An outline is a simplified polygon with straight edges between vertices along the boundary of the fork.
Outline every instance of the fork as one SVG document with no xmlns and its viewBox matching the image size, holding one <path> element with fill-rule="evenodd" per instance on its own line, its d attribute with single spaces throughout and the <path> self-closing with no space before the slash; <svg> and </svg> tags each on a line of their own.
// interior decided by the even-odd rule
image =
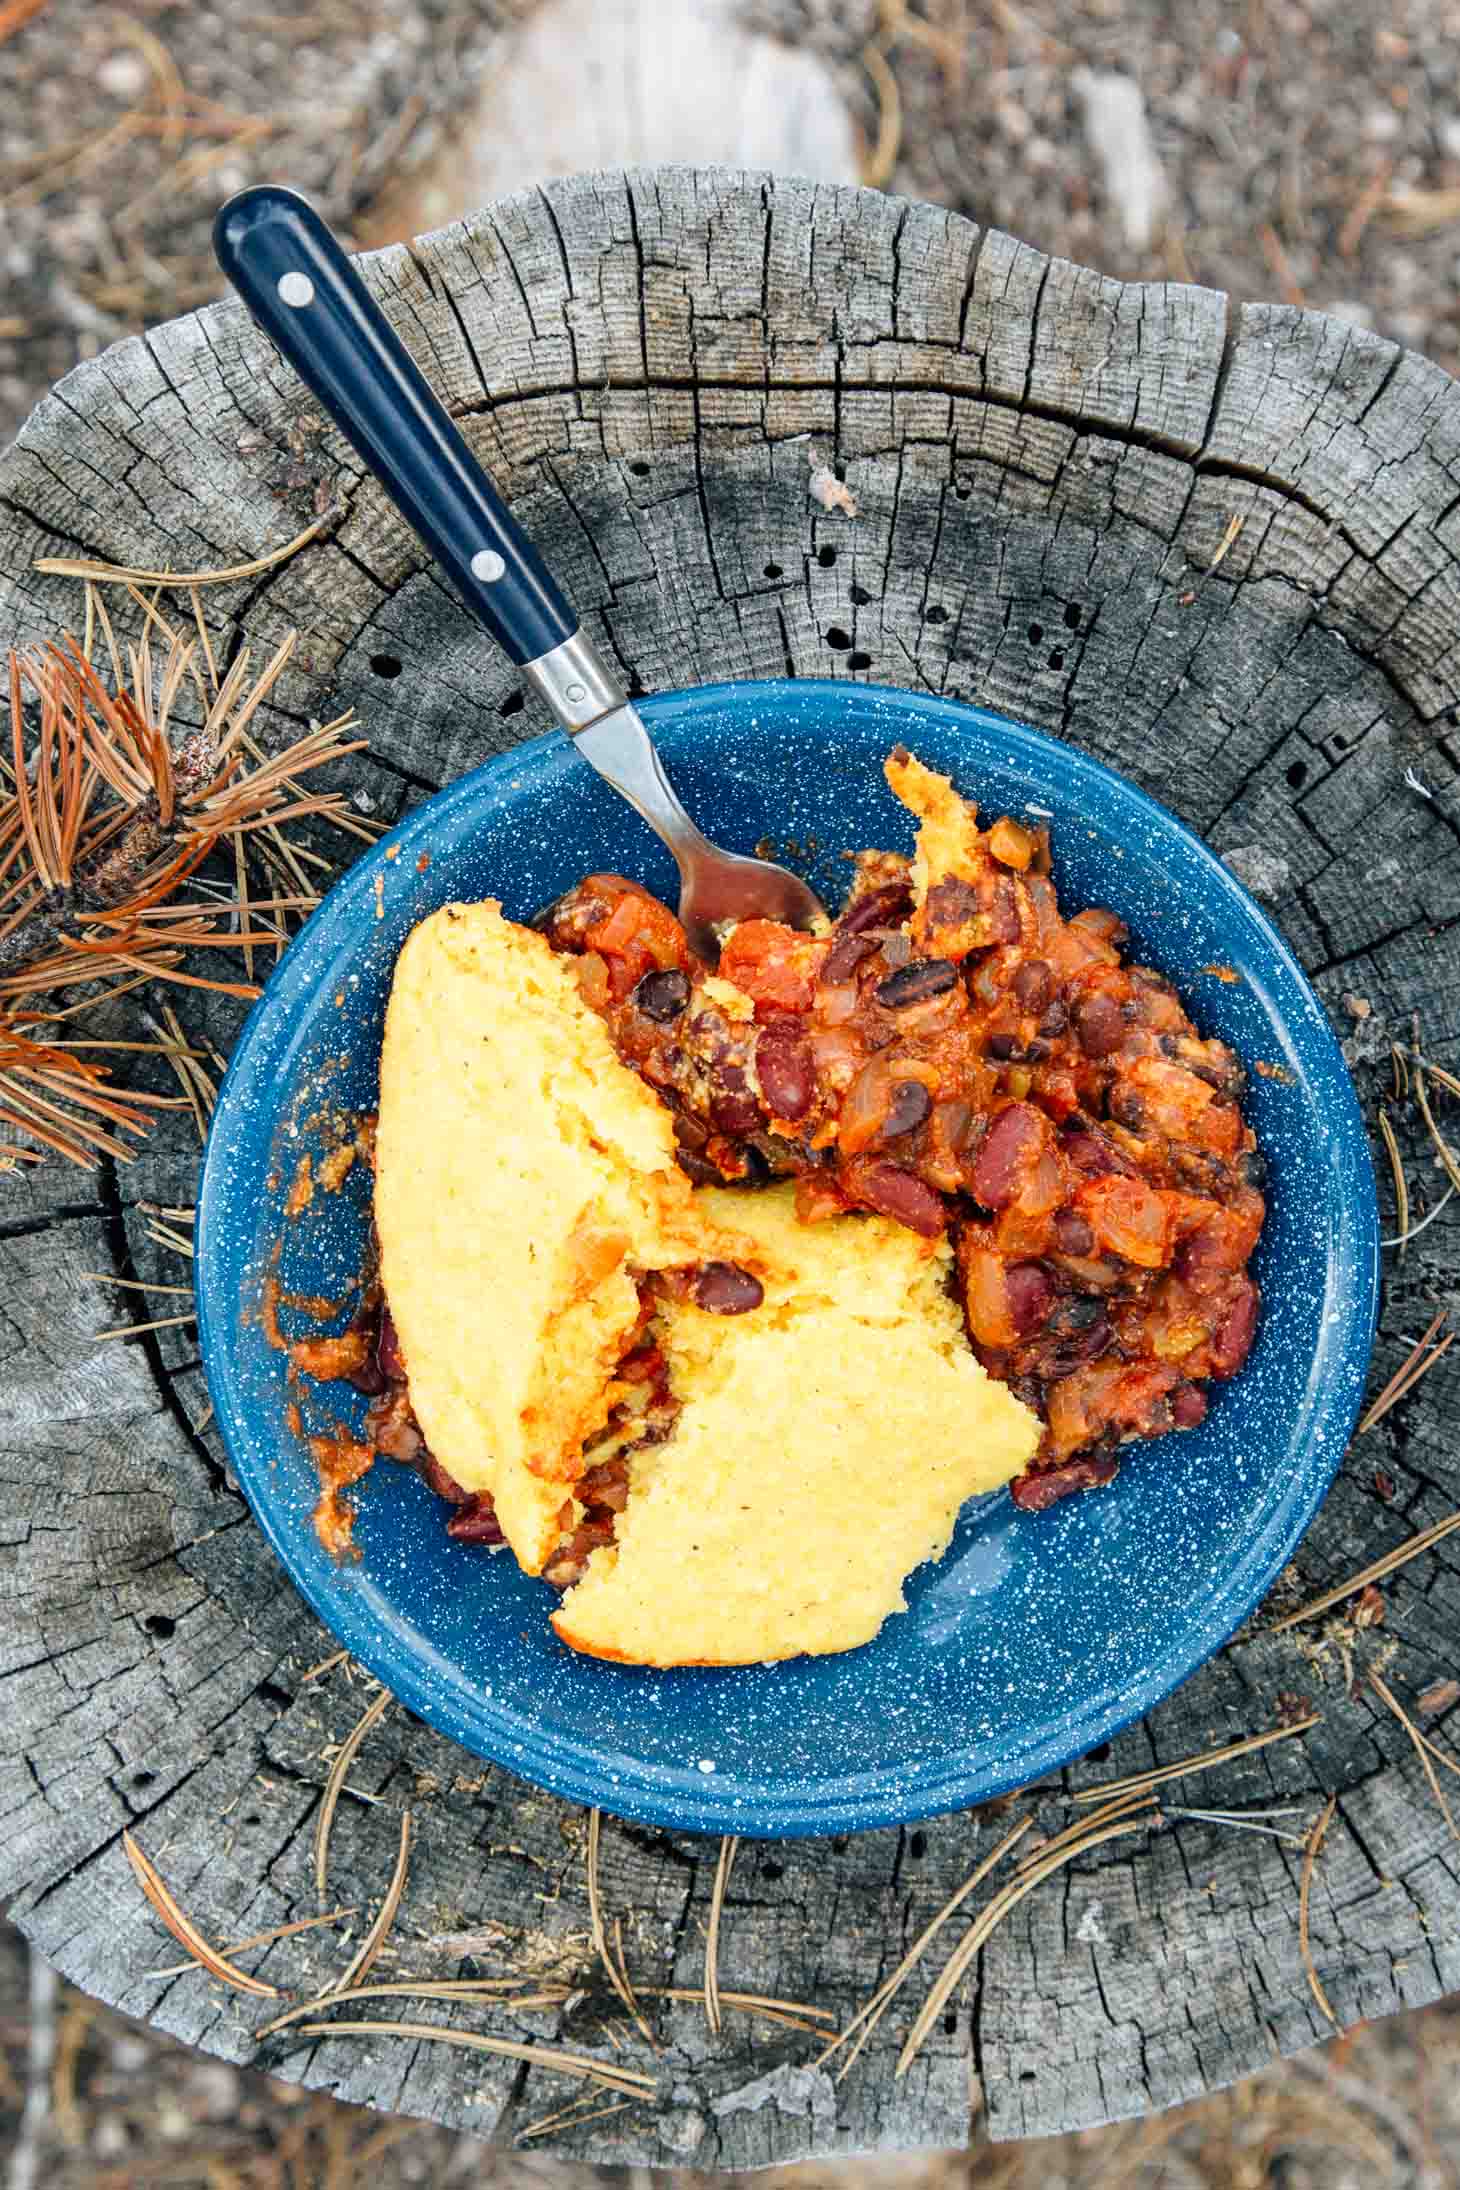
<svg viewBox="0 0 1460 2190">
<path fill-rule="evenodd" d="M 730 852 L 706 839 L 677 799 L 643 720 L 538 553 L 497 492 L 330 230 L 301 195 L 278 186 L 261 184 L 230 198 L 217 213 L 213 242 L 221 268 L 261 328 L 344 433 L 405 519 L 449 575 L 468 607 L 537 690 L 585 760 L 626 799 L 666 844 L 680 872 L 679 916 L 695 954 L 715 964 L 726 924 L 759 917 L 806 929 L 825 922 L 822 903 L 803 881 L 780 865 Z"/>
</svg>

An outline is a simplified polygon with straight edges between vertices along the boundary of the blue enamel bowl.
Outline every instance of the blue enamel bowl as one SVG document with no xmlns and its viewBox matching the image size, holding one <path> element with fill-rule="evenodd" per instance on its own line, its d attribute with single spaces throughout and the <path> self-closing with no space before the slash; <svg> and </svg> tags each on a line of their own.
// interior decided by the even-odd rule
<svg viewBox="0 0 1460 2190">
<path fill-rule="evenodd" d="M 340 1641 L 417 1715 L 480 1755 L 555 1793 L 667 1828 L 761 1836 L 812 1835 L 899 1823 L 969 1805 L 1060 1767 L 1145 1712 L 1197 1668 L 1251 1612 L 1289 1557 L 1328 1487 L 1351 1432 L 1371 1347 L 1377 1295 L 1376 1200 L 1368 1146 L 1351 1083 L 1321 1006 L 1280 935 L 1227 869 L 1169 812 L 1080 752 L 988 713 L 897 689 L 811 681 L 729 684 L 648 699 L 642 706 L 685 803 L 713 836 L 743 850 L 771 837 L 834 903 L 844 889 L 848 849 L 911 847 L 911 820 L 885 789 L 880 764 L 899 740 L 992 812 L 1048 814 L 1062 903 L 1110 905 L 1131 927 L 1133 953 L 1171 977 L 1200 1029 L 1281 1070 L 1252 1076 L 1246 1109 L 1270 1166 L 1270 1212 L 1255 1264 L 1266 1304 L 1253 1354 L 1196 1432 L 1129 1449 L 1113 1486 L 1025 1516 L 1001 1493 L 968 1506 L 945 1558 L 911 1577 L 908 1608 L 870 1645 L 843 1656 L 729 1670 L 643 1671 L 573 1655 L 547 1625 L 554 1594 L 499 1555 L 450 1542 L 439 1503 L 411 1471 L 380 1462 L 358 1490 L 357 1561 L 334 1564 L 310 1526 L 317 1479 L 307 1450 L 286 1425 L 285 1363 L 258 1316 L 262 1284 L 281 1240 L 284 1291 L 338 1299 L 360 1271 L 370 1211 L 362 1167 L 287 1223 L 283 1201 L 301 1154 L 318 1150 L 328 1114 L 373 1107 L 384 1012 L 396 954 L 412 925 L 445 901 L 495 895 L 524 918 L 592 869 L 622 870 L 671 898 L 676 878 L 658 843 L 556 731 L 495 759 L 420 807 L 332 891 L 277 967 L 233 1054 L 208 1142 L 196 1249 L 201 1338 L 212 1397 L 238 1480 L 289 1575 Z M 359 1417 L 353 1393 L 331 1385 L 310 1399 L 315 1425 Z"/>
</svg>

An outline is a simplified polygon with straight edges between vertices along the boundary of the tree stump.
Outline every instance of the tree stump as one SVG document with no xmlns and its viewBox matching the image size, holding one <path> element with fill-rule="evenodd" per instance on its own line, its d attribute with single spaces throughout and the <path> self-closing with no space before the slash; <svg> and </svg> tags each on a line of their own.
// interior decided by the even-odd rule
<svg viewBox="0 0 1460 2190">
<path fill-rule="evenodd" d="M 1270 905 L 1332 1009 L 1373 1117 L 1396 1037 L 1453 1066 L 1460 1000 L 1460 824 L 1452 754 L 1460 688 L 1460 390 L 1425 360 L 1326 317 L 1172 285 L 1124 286 L 919 204 L 729 171 L 680 169 L 579 178 L 509 200 L 366 264 L 368 281 L 636 692 L 722 677 L 847 674 L 979 700 L 1096 752 L 1182 813 Z M 131 1825 L 183 1906 L 220 1943 L 315 1913 L 311 1842 L 330 1756 L 366 1700 L 296 1597 L 230 1483 L 208 1419 L 191 1325 L 96 1345 L 140 1298 L 83 1274 L 182 1281 L 186 1266 L 149 1239 L 142 1203 L 189 1203 L 199 1156 L 192 1123 L 172 1112 L 133 1165 L 83 1175 L 57 1163 L 0 1177 L 6 1559 L 3 1889 L 30 1938 L 85 1989 L 202 2047 L 380 2107 L 512 2136 L 574 2094 L 544 2072 L 411 2040 L 281 2039 L 255 2053 L 256 2006 L 200 1974 L 152 1975 L 177 1957 L 137 1890 L 119 1840 Z M 659 2095 L 542 2141 L 603 2160 L 733 2167 L 857 2149 L 964 2143 L 979 2090 L 995 2137 L 1066 2130 L 1191 2098 L 1327 2034 L 1298 1949 L 1299 1852 L 1282 1842 L 1191 1820 L 1089 1856 L 1014 1911 L 909 2076 L 893 2078 L 896 2046 L 961 1917 L 840 2086 L 806 2038 L 734 2013 L 713 2039 L 695 2002 L 651 2000 L 664 2052 L 623 2040 Z M 208 592 L 209 616 L 229 651 L 303 634 L 269 726 L 274 734 L 354 704 L 370 742 L 351 779 L 360 806 L 386 818 L 546 721 L 239 308 L 221 305 L 114 348 L 64 381 L 0 462 L 0 637 L 8 644 L 78 623 L 79 588 L 31 567 L 56 552 L 187 571 L 260 558 L 330 506 L 324 533 L 291 559 Z M 1319 1626 L 1268 1634 L 1259 1618 L 1146 1722 L 1064 1775 L 1076 1788 L 1267 1728 L 1308 1697 L 1320 1724 L 1193 1783 L 1204 1806 L 1339 1799 L 1311 1896 L 1311 1951 L 1340 2024 L 1460 1989 L 1460 1860 L 1405 1737 Z M 415 1812 L 414 1869 L 383 1974 L 458 1971 L 433 1936 L 476 1931 L 482 1968 L 582 1967 L 586 1999 L 562 2013 L 492 2026 L 597 2047 L 614 2005 L 585 1948 L 584 1816 L 470 1757 L 393 1710 L 362 1745 L 337 1816 L 329 1895 L 369 1919 L 389 1879 L 403 1806 Z M 721 1985 L 854 2011 L 1001 1828 L 982 1817 L 836 1842 L 742 1847 L 719 1925 Z M 1446 1364 L 1356 1445 L 1297 1560 L 1300 1599 L 1344 1577 L 1460 1504 L 1456 1378 Z M 639 1985 L 700 1986 L 716 1846 L 604 1821 L 601 1888 Z M 1458 1670 L 1460 1535 L 1386 1586 L 1386 1679 L 1410 1704 Z M 1376 1387 L 1452 1288 L 1460 1203 L 1389 1264 Z M 329 1927 L 284 1941 L 249 1964 L 304 1998 L 348 1957 Z M 1398 1120 L 1419 1214 L 1444 1185 L 1407 1112 Z M 183 1024 L 227 1047 L 239 1008 L 182 993 Z M 807 489 L 815 465 L 843 474 L 858 513 L 826 509 Z M 392 2011 L 467 2024 L 474 2015 L 392 2001 Z"/>
</svg>

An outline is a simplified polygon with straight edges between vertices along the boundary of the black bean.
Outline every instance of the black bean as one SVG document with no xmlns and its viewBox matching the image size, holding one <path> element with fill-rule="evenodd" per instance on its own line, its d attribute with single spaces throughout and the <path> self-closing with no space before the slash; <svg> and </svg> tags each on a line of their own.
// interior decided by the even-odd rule
<svg viewBox="0 0 1460 2190">
<path fill-rule="evenodd" d="M 1127 1084 L 1118 1082 L 1110 1091 L 1107 1107 L 1110 1118 L 1130 1132 L 1140 1134 L 1146 1125 L 1146 1108 L 1139 1091 Z"/>
<path fill-rule="evenodd" d="M 925 1122 L 931 1112 L 931 1099 L 925 1086 L 918 1080 L 908 1079 L 896 1082 L 888 1111 L 876 1135 L 877 1141 L 882 1142 L 905 1135 Z"/>
<path fill-rule="evenodd" d="M 687 974 L 678 969 L 662 969 L 653 971 L 643 976 L 632 992 L 632 1001 L 641 1013 L 655 1023 L 669 1024 L 684 1011 L 690 1001 L 691 985 Z"/>
<path fill-rule="evenodd" d="M 842 915 L 837 924 L 838 938 L 860 933 L 871 927 L 894 926 L 906 917 L 912 906 L 911 889 L 904 884 L 889 884 L 872 890 L 853 902 Z"/>
<path fill-rule="evenodd" d="M 1010 1061 L 1021 1055 L 1021 1050 L 1017 1037 L 1011 1033 L 1004 1032 L 991 1034 L 988 1040 L 988 1054 L 997 1061 Z"/>
<path fill-rule="evenodd" d="M 1268 1166 L 1265 1158 L 1256 1149 L 1243 1154 L 1239 1161 L 1239 1168 L 1243 1182 L 1251 1188 L 1260 1189 L 1265 1185 L 1268 1175 Z"/>
<path fill-rule="evenodd" d="M 923 959 L 914 961 L 895 972 L 877 986 L 875 996 L 877 1002 L 888 1009 L 899 1009 L 930 999 L 955 987 L 958 980 L 957 966 L 945 959 Z"/>
<path fill-rule="evenodd" d="M 695 1281 L 694 1296 L 700 1308 L 710 1314 L 737 1315 L 759 1307 L 763 1299 L 763 1287 L 753 1275 L 734 1263 L 715 1261 L 703 1265 Z"/>
</svg>

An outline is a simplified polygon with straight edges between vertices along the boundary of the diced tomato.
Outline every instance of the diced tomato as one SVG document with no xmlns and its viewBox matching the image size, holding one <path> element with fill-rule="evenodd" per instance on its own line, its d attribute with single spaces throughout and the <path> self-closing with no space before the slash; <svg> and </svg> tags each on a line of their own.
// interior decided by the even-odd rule
<svg viewBox="0 0 1460 2190">
<path fill-rule="evenodd" d="M 722 950 L 719 973 L 753 999 L 757 1005 L 801 1014 L 811 1011 L 817 977 L 830 948 L 828 943 L 771 921 L 754 919 L 742 922 L 731 933 Z"/>
<path fill-rule="evenodd" d="M 666 907 L 631 883 L 618 878 L 611 878 L 618 893 L 607 916 L 585 932 L 585 946 L 608 962 L 610 990 L 615 1001 L 622 1001 L 645 974 L 656 969 L 685 968 L 692 964 L 687 939 L 679 922 Z"/>
<path fill-rule="evenodd" d="M 1076 1206 L 1093 1228 L 1098 1242 L 1108 1251 L 1143 1269 L 1165 1268 L 1171 1257 L 1171 1212 L 1167 1196 L 1139 1179 L 1111 1175 L 1082 1181 L 1075 1195 Z"/>
</svg>

